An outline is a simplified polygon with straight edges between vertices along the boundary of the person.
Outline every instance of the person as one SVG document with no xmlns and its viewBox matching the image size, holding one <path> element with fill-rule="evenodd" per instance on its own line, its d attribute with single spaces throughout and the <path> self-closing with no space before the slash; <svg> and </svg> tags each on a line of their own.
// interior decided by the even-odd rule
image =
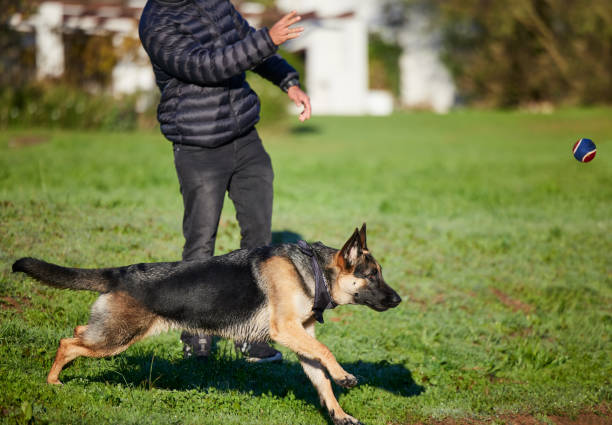
<svg viewBox="0 0 612 425">
<path fill-rule="evenodd" d="M 161 96 L 158 111 L 161 132 L 173 144 L 174 160 L 184 205 L 183 232 L 185 240 L 182 255 L 184 262 L 212 257 L 223 203 L 226 191 L 234 203 L 241 236 L 240 247 L 250 249 L 270 243 L 273 193 L 273 171 L 270 159 L 254 126 L 259 120 L 259 98 L 245 80 L 245 71 L 251 70 L 280 87 L 295 104 L 303 108 L 298 118 L 303 122 L 311 117 L 310 97 L 300 88 L 298 73 L 276 51 L 286 41 L 299 37 L 304 28 L 293 26 L 302 18 L 294 11 L 284 16 L 270 28 L 253 29 L 228 0 L 148 0 L 142 12 L 139 28 L 141 42 L 150 59 Z M 213 340 L 210 336 L 183 332 L 184 356 L 207 357 Z M 249 344 L 234 342 L 250 361 L 273 361 L 282 359 L 281 353 L 266 344 Z"/>
</svg>

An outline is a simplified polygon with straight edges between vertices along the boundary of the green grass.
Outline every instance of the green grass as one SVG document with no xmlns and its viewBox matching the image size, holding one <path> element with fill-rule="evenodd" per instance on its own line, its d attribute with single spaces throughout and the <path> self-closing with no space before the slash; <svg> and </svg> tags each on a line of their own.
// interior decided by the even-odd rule
<svg viewBox="0 0 612 425">
<path fill-rule="evenodd" d="M 384 268 L 386 280 L 404 297 L 398 308 L 381 314 L 355 305 L 326 312 L 326 324 L 317 327 L 318 335 L 348 371 L 360 377 L 360 385 L 351 390 L 335 389 L 342 407 L 367 424 L 400 424 L 449 418 L 489 418 L 512 412 L 543 417 L 554 414 L 572 415 L 611 401 L 612 347 L 612 122 L 610 109 L 563 110 L 550 115 L 533 115 L 517 112 L 464 111 L 442 116 L 421 113 L 362 118 L 315 118 L 304 126 L 260 130 L 275 167 L 274 237 L 277 242 L 297 235 L 338 247 L 365 220 L 368 225 L 368 245 Z M 70 335 L 75 325 L 86 323 L 94 293 L 58 291 L 9 272 L 11 263 L 26 254 L 70 266 L 97 267 L 179 259 L 182 245 L 181 226 L 182 207 L 170 145 L 156 133 L 114 133 L 11 130 L 0 134 L 0 420 L 11 423 L 83 423 L 328 424 L 327 414 L 318 408 L 318 398 L 292 353 L 282 349 L 286 359 L 281 365 L 252 365 L 241 360 L 228 342 L 220 341 L 213 357 L 205 364 L 183 359 L 177 333 L 170 333 L 138 343 L 119 356 L 100 360 L 79 358 L 62 373 L 63 388 L 44 384 L 59 339 Z M 224 212 L 217 245 L 218 254 L 238 247 L 239 230 L 229 201 Z M 594 162 L 581 165 L 570 156 L 574 140 L 589 136 L 599 145 Z M 48 143 L 21 146 L 24 134 L 48 137 Z"/>
</svg>

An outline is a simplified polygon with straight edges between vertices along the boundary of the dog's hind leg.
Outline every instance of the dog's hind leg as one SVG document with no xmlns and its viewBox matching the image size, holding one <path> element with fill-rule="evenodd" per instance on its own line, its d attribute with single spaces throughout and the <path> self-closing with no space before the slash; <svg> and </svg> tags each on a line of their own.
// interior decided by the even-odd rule
<svg viewBox="0 0 612 425">
<path fill-rule="evenodd" d="M 80 338 L 65 338 L 60 341 L 58 350 L 53 364 L 47 378 L 47 383 L 58 385 L 62 383 L 59 380 L 59 374 L 64 366 L 66 364 L 79 356 L 83 355 L 88 350 L 79 344 Z"/>
<path fill-rule="evenodd" d="M 318 361 L 309 359 L 298 354 L 299 359 L 304 371 L 316 389 L 320 399 L 321 405 L 327 409 L 334 423 L 343 425 L 354 424 L 361 424 L 357 419 L 347 414 L 340 406 L 334 394 L 330 380 L 326 374 L 323 366 Z M 314 321 L 305 327 L 306 330 L 314 339 L 315 335 L 315 330 Z"/>
<path fill-rule="evenodd" d="M 74 338 L 78 338 L 79 337 L 84 333 L 87 328 L 87 325 L 78 325 L 80 326 L 76 326 L 74 330 Z"/>
<path fill-rule="evenodd" d="M 125 350 L 129 345 L 122 346 L 115 349 L 111 352 L 93 349 L 87 346 L 81 337 L 77 337 L 75 338 L 65 338 L 60 341 L 59 347 L 53 364 L 47 378 L 47 383 L 52 384 L 60 384 L 59 375 L 65 365 L 80 356 L 91 357 L 103 357 L 118 353 Z"/>
<path fill-rule="evenodd" d="M 51 384 L 60 384 L 59 375 L 65 365 L 76 358 L 81 356 L 98 358 L 115 355 L 125 350 L 132 344 L 156 330 L 161 330 L 159 316 L 147 310 L 133 298 L 124 293 L 112 293 L 101 295 L 92 307 L 91 317 L 87 326 L 77 326 L 74 331 L 74 337 L 62 339 L 53 364 L 46 381 Z"/>
</svg>

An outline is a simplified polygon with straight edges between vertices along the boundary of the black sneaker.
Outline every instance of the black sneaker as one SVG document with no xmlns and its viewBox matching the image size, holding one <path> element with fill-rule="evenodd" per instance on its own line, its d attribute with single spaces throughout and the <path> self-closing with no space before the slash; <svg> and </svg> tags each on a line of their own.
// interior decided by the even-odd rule
<svg viewBox="0 0 612 425">
<path fill-rule="evenodd" d="M 186 331 L 183 331 L 180 338 L 183 343 L 183 358 L 195 358 L 203 360 L 207 358 L 210 354 L 213 340 L 212 336 L 203 334 L 202 335 L 192 334 Z"/>
<path fill-rule="evenodd" d="M 246 361 L 257 363 L 272 362 L 277 362 L 282 360 L 282 353 L 272 347 L 266 343 L 259 343 L 235 342 L 236 349 L 240 351 L 244 356 Z"/>
</svg>

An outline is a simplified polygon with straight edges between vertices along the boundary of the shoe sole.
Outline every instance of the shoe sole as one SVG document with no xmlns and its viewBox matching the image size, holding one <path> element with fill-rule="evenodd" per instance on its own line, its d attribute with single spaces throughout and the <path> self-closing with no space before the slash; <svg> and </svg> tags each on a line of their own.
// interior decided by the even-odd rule
<svg viewBox="0 0 612 425">
<path fill-rule="evenodd" d="M 252 363 L 260 363 L 277 362 L 282 360 L 282 353 L 278 352 L 277 353 L 270 357 L 263 358 L 253 357 L 245 357 L 245 361 Z"/>
</svg>

